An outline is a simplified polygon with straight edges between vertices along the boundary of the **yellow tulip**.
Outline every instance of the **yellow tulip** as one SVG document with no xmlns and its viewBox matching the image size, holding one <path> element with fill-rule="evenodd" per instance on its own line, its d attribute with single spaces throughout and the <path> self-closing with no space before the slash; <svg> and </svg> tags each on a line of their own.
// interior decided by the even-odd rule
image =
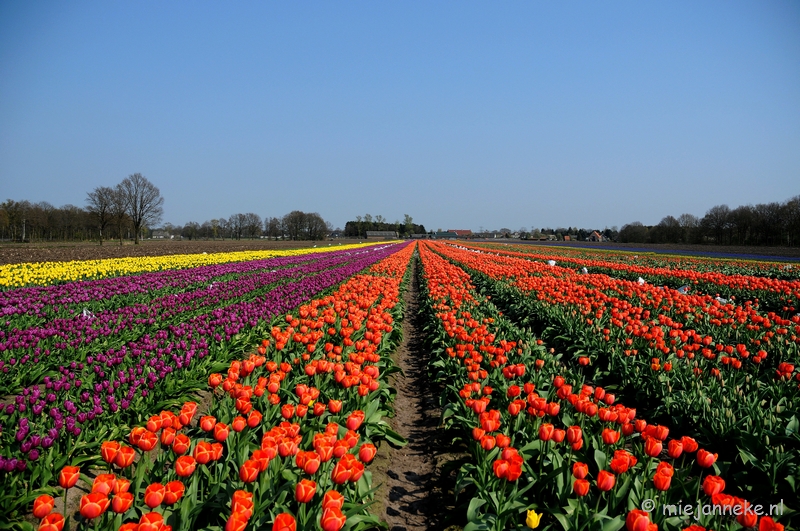
<svg viewBox="0 0 800 531">
<path fill-rule="evenodd" d="M 528 510 L 527 513 L 526 524 L 529 528 L 534 529 L 539 526 L 542 514 L 538 514 L 533 510 Z"/>
</svg>

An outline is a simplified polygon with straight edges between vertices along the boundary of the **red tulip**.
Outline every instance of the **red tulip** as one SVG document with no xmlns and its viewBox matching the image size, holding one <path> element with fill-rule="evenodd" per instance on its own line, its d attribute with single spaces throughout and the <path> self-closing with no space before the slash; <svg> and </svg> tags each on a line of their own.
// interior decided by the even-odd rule
<svg viewBox="0 0 800 531">
<path fill-rule="evenodd" d="M 171 427 L 163 428 L 160 439 L 162 445 L 167 446 L 171 446 L 174 441 L 176 434 L 176 429 Z"/>
<path fill-rule="evenodd" d="M 324 509 L 320 522 L 323 531 L 339 531 L 344 525 L 346 521 L 346 518 L 339 508 L 332 508 Z"/>
<path fill-rule="evenodd" d="M 553 437 L 554 427 L 552 424 L 546 424 L 541 425 L 539 429 L 539 436 L 540 440 L 545 441 L 549 441 Z"/>
<path fill-rule="evenodd" d="M 332 468 L 331 477 L 335 484 L 343 484 L 350 480 L 352 474 L 352 470 L 344 464 L 342 459 Z"/>
<path fill-rule="evenodd" d="M 669 489 L 672 477 L 671 475 L 664 474 L 660 473 L 656 473 L 654 476 L 653 481 L 656 489 L 660 491 L 665 491 Z"/>
<path fill-rule="evenodd" d="M 248 458 L 240 468 L 239 474 L 242 481 L 246 483 L 250 483 L 254 482 L 257 478 L 260 471 L 260 466 L 259 462 Z"/>
<path fill-rule="evenodd" d="M 587 495 L 590 487 L 589 481 L 584 479 L 576 479 L 573 484 L 573 489 L 576 495 L 583 497 Z"/>
<path fill-rule="evenodd" d="M 697 461 L 700 466 L 704 468 L 708 468 L 712 466 L 715 462 L 718 456 L 717 454 L 713 454 L 703 449 L 699 449 L 697 453 Z"/>
<path fill-rule="evenodd" d="M 651 437 L 645 441 L 645 447 L 644 449 L 646 454 L 651 457 L 657 457 L 661 454 L 663 446 L 661 441 L 655 438 Z"/>
<path fill-rule="evenodd" d="M 125 468 L 131 465 L 134 461 L 136 453 L 135 449 L 129 446 L 121 446 L 115 456 L 114 463 L 121 468 Z"/>
<path fill-rule="evenodd" d="M 172 444 L 172 450 L 175 454 L 179 455 L 183 455 L 189 450 L 191 443 L 190 439 L 187 435 L 180 433 L 182 434 L 177 434 Z"/>
<path fill-rule="evenodd" d="M 54 512 L 45 516 L 41 521 L 39 526 L 38 531 L 62 531 L 64 527 L 65 521 L 64 517 L 59 513 Z"/>
<path fill-rule="evenodd" d="M 698 448 L 698 443 L 692 438 L 684 435 L 681 439 L 681 443 L 685 452 L 691 453 L 695 452 Z"/>
<path fill-rule="evenodd" d="M 705 477 L 702 485 L 704 493 L 709 496 L 712 496 L 719 493 L 723 492 L 725 488 L 725 481 L 721 477 L 717 476 L 710 475 Z"/>
<path fill-rule="evenodd" d="M 226 523 L 225 531 L 243 531 L 247 528 L 249 518 L 242 513 L 234 511 L 231 515 Z"/>
<path fill-rule="evenodd" d="M 324 494 L 322 504 L 323 510 L 333 508 L 342 509 L 344 502 L 344 498 L 340 492 L 334 490 L 330 490 Z"/>
<path fill-rule="evenodd" d="M 155 433 L 145 430 L 138 439 L 136 445 L 143 451 L 150 451 L 154 449 L 158 442 L 158 437 Z"/>
<path fill-rule="evenodd" d="M 152 483 L 145 489 L 144 498 L 145 504 L 152 509 L 158 506 L 163 502 L 166 491 L 164 486 L 160 483 Z"/>
<path fill-rule="evenodd" d="M 618 442 L 620 436 L 620 432 L 606 428 L 602 431 L 602 438 L 604 443 L 608 445 L 614 444 Z"/>
<path fill-rule="evenodd" d="M 272 531 L 296 531 L 296 523 L 295 519 L 291 514 L 287 513 L 281 513 L 277 515 L 273 524 Z"/>
<path fill-rule="evenodd" d="M 187 477 L 191 475 L 195 470 L 196 466 L 196 462 L 194 458 L 190 456 L 180 456 L 175 462 L 175 466 L 176 474 L 180 477 Z"/>
<path fill-rule="evenodd" d="M 572 444 L 582 439 L 582 431 L 580 426 L 574 425 L 567 428 L 566 433 L 566 438 L 569 443 Z"/>
<path fill-rule="evenodd" d="M 82 497 L 80 501 L 80 514 L 87 519 L 93 519 L 98 517 L 106 511 L 110 505 L 110 501 L 106 495 L 100 492 L 95 492 Z"/>
<path fill-rule="evenodd" d="M 106 441 L 101 444 L 101 456 L 104 461 L 109 464 L 112 464 L 120 447 L 119 443 L 115 441 Z"/>
<path fill-rule="evenodd" d="M 214 459 L 214 452 L 211 444 L 205 441 L 199 441 L 195 447 L 193 454 L 194 459 L 200 464 L 206 464 Z"/>
<path fill-rule="evenodd" d="M 557 443 L 560 443 L 564 440 L 566 431 L 562 429 L 555 429 L 552 436 L 552 440 Z"/>
<path fill-rule="evenodd" d="M 677 459 L 682 455 L 683 451 L 683 447 L 682 443 L 678 440 L 673 439 L 669 441 L 668 446 L 668 455 L 673 459 Z"/>
<path fill-rule="evenodd" d="M 78 467 L 70 466 L 66 466 L 62 468 L 59 474 L 59 483 L 61 487 L 67 489 L 73 487 L 77 482 L 80 476 L 80 470 Z"/>
<path fill-rule="evenodd" d="M 362 462 L 367 464 L 371 462 L 374 458 L 377 452 L 376 448 L 373 444 L 369 443 L 364 443 L 359 450 L 359 458 Z"/>
<path fill-rule="evenodd" d="M 330 400 L 328 403 L 328 408 L 330 412 L 336 414 L 340 412 L 342 408 L 343 403 L 339 400 Z"/>
<path fill-rule="evenodd" d="M 307 479 L 303 479 L 296 485 L 295 494 L 295 499 L 300 503 L 306 503 L 310 502 L 313 498 L 316 492 L 316 482 Z"/>
<path fill-rule="evenodd" d="M 164 502 L 168 505 L 172 505 L 182 498 L 184 494 L 185 490 L 185 485 L 180 481 L 176 480 L 168 483 L 165 487 Z"/>
<path fill-rule="evenodd" d="M 579 462 L 573 464 L 572 472 L 574 477 L 578 479 L 584 479 L 588 474 L 589 469 L 587 464 Z"/>
<path fill-rule="evenodd" d="M 627 531 L 648 531 L 650 524 L 649 514 L 643 510 L 635 509 L 629 512 L 626 518 L 626 525 Z"/>
<path fill-rule="evenodd" d="M 236 416 L 231 423 L 231 427 L 234 432 L 242 432 L 247 425 L 247 420 L 241 416 Z"/>
<path fill-rule="evenodd" d="M 163 516 L 156 512 L 151 512 L 142 515 L 139 521 L 137 531 L 163 531 L 164 521 Z"/>
<path fill-rule="evenodd" d="M 53 497 L 48 495 L 41 495 L 36 498 L 33 504 L 33 514 L 36 518 L 41 519 L 51 513 L 55 505 L 55 501 Z"/>
<path fill-rule="evenodd" d="M 219 422 L 214 425 L 214 437 L 216 441 L 221 442 L 225 441 L 229 435 L 230 429 L 226 424 Z"/>
<path fill-rule="evenodd" d="M 763 516 L 759 523 L 759 531 L 784 531 L 784 525 L 775 522 L 771 517 L 767 516 Z"/>
<path fill-rule="evenodd" d="M 356 410 L 347 417 L 346 424 L 347 428 L 351 430 L 356 430 L 360 427 L 364 420 L 365 416 L 364 412 L 360 410 Z"/>
<path fill-rule="evenodd" d="M 127 512 L 133 504 L 134 498 L 133 494 L 129 492 L 122 492 L 115 495 L 112 500 L 111 505 L 112 511 L 118 514 L 121 514 Z"/>
<path fill-rule="evenodd" d="M 611 490 L 614 486 L 616 481 L 616 476 L 613 474 L 605 470 L 601 470 L 598 474 L 597 480 L 597 484 L 598 488 L 602 491 L 607 491 Z"/>
<path fill-rule="evenodd" d="M 96 477 L 93 483 L 91 493 L 99 492 L 107 496 L 112 493 L 115 487 L 116 483 L 116 476 L 113 474 L 101 474 Z"/>
<path fill-rule="evenodd" d="M 257 410 L 252 410 L 249 414 L 247 418 L 247 423 L 250 428 L 254 428 L 259 425 L 263 417 L 262 413 Z"/>
<path fill-rule="evenodd" d="M 117 477 L 115 485 L 113 491 L 114 494 L 118 494 L 122 492 L 128 492 L 131 484 L 131 481 L 125 478 Z"/>
</svg>

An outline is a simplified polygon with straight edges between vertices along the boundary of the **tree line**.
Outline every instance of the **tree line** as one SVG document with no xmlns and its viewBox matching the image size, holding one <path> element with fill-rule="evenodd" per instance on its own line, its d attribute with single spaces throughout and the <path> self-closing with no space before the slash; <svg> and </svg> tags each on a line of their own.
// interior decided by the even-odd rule
<svg viewBox="0 0 800 531">
<path fill-rule="evenodd" d="M 676 218 L 670 215 L 665 217 L 656 226 L 645 226 L 638 221 L 624 225 L 618 234 L 620 242 L 645 243 L 705 243 L 722 245 L 773 246 L 800 247 L 800 194 L 781 203 L 776 202 L 739 206 L 733 209 L 724 204 L 715 206 L 708 210 L 702 218 L 686 213 Z"/>
<path fill-rule="evenodd" d="M 98 239 L 101 245 L 103 241 L 116 236 L 121 242 L 125 237 L 134 239 L 137 245 L 145 228 L 160 221 L 163 211 L 163 199 L 158 188 L 139 173 L 134 173 L 113 187 L 101 186 L 86 194 L 86 209 L 70 204 L 58 208 L 47 202 L 32 203 L 26 200 L 20 201 L 8 200 L 0 204 L 0 239 L 16 241 L 57 241 Z"/>
<path fill-rule="evenodd" d="M 354 238 L 366 238 L 366 231 L 392 231 L 397 232 L 400 237 L 409 237 L 413 234 L 425 234 L 426 232 L 424 225 L 418 225 L 413 223 L 413 218 L 409 215 L 405 213 L 403 222 L 397 221 L 390 223 L 381 215 L 378 215 L 374 218 L 368 213 L 363 216 L 357 215 L 355 221 L 348 221 L 345 225 L 344 236 Z"/>
<path fill-rule="evenodd" d="M 78 241 L 97 240 L 102 245 L 103 241 L 133 239 L 137 245 L 142 237 L 155 234 L 160 237 L 196 239 L 228 239 L 263 238 L 301 240 L 323 240 L 333 231 L 332 226 L 317 213 L 293 211 L 281 217 L 262 217 L 255 213 L 236 213 L 227 218 L 216 218 L 203 223 L 189 222 L 181 227 L 168 223 L 155 230 L 163 214 L 163 199 L 158 188 L 137 172 L 113 187 L 101 186 L 87 193 L 85 208 L 69 204 L 58 208 L 47 202 L 14 201 L 10 199 L 0 204 L 0 240 L 21 242 L 50 241 Z"/>
<path fill-rule="evenodd" d="M 181 227 L 166 223 L 162 229 L 171 236 L 180 236 L 187 239 L 249 239 L 262 238 L 292 240 L 324 240 L 333 230 L 331 224 L 327 222 L 317 213 L 308 213 L 295 210 L 281 217 L 267 217 L 263 218 L 255 213 L 240 213 L 234 214 L 227 218 L 222 217 L 206 221 L 201 224 L 192 221 Z"/>
</svg>

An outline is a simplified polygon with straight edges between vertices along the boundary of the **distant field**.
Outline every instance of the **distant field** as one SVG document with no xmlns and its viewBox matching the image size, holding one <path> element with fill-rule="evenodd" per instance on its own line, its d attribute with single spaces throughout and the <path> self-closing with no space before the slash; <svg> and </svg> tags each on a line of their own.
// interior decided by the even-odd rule
<svg viewBox="0 0 800 531">
<path fill-rule="evenodd" d="M 54 243 L 4 244 L 0 245 L 0 265 L 30 262 L 41 262 L 83 260 L 140 256 L 160 256 L 177 254 L 233 252 L 237 251 L 277 249 L 282 250 L 306 248 L 315 246 L 324 247 L 358 243 L 360 240 L 342 239 L 341 240 L 316 242 L 312 241 L 233 240 L 155 241 L 151 240 L 143 241 L 139 246 L 128 242 L 120 247 L 119 242 L 107 241 L 101 246 L 95 242 L 87 243 Z"/>
<path fill-rule="evenodd" d="M 583 248 L 597 250 L 609 250 L 639 252 L 650 252 L 664 254 L 677 254 L 695 256 L 705 256 L 719 258 L 730 258 L 752 260 L 784 260 L 795 261 L 800 260 L 800 248 L 776 247 L 726 246 L 686 244 L 659 244 L 602 242 L 604 243 L 584 242 L 537 242 L 522 240 L 483 240 L 487 242 L 523 244 Z"/>
</svg>

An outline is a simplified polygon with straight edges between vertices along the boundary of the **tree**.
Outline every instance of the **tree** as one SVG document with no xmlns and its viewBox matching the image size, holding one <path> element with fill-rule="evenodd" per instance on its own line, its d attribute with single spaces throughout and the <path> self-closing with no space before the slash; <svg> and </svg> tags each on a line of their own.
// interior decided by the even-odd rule
<svg viewBox="0 0 800 531">
<path fill-rule="evenodd" d="M 120 185 L 126 207 L 134 229 L 134 243 L 139 245 L 139 234 L 142 227 L 152 225 L 159 222 L 163 213 L 162 207 L 164 200 L 160 193 L 159 189 L 138 172 L 124 179 Z"/>
<path fill-rule="evenodd" d="M 409 215 L 408 214 L 404 214 L 404 218 L 403 222 L 405 229 L 405 234 L 409 234 L 407 235 L 413 234 L 414 228 L 413 222 L 413 218 Z"/>
<path fill-rule="evenodd" d="M 248 237 L 252 238 L 256 238 L 261 236 L 262 232 L 262 222 L 261 217 L 257 214 L 252 212 L 244 214 L 244 231 Z"/>
<path fill-rule="evenodd" d="M 708 210 L 705 216 L 701 221 L 701 225 L 705 232 L 713 237 L 716 244 L 723 244 L 725 234 L 730 227 L 730 208 L 726 205 L 717 205 Z"/>
<path fill-rule="evenodd" d="M 645 243 L 648 238 L 648 228 L 644 226 L 641 222 L 636 221 L 623 226 L 619 233 L 619 238 L 622 243 Z"/>
<path fill-rule="evenodd" d="M 112 208 L 114 201 L 114 190 L 106 185 L 95 188 L 92 192 L 88 192 L 86 201 L 89 214 L 96 222 L 99 232 L 99 244 L 103 245 L 103 232 L 108 224 L 110 224 L 113 218 L 112 212 Z"/>
<path fill-rule="evenodd" d="M 124 192 L 120 183 L 113 191 L 111 209 L 111 216 L 117 228 L 120 242 L 121 246 L 123 243 L 124 228 L 128 221 L 127 210 L 127 205 Z"/>
</svg>

